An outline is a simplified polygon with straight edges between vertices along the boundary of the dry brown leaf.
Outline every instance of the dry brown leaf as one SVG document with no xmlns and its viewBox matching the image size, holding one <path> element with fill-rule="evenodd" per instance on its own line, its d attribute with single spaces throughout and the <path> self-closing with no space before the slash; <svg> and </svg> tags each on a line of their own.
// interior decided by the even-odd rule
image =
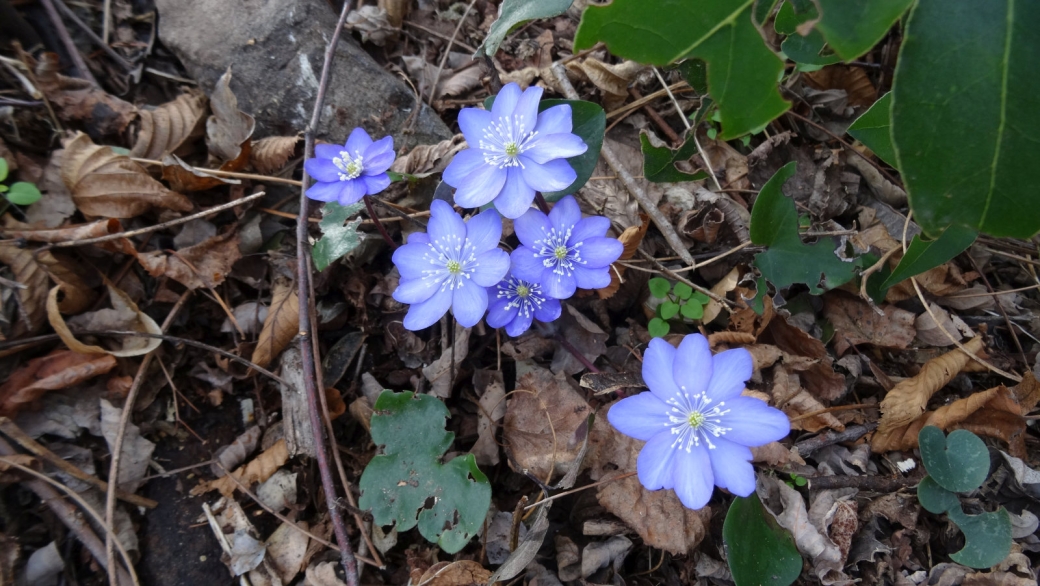
<svg viewBox="0 0 1040 586">
<path fill-rule="evenodd" d="M 226 472 L 234 469 L 240 465 L 256 448 L 260 438 L 261 430 L 259 426 L 252 426 L 240 435 L 231 443 L 220 447 L 214 452 L 213 461 L 210 466 L 211 472 L 218 478 L 224 476 Z"/>
<path fill-rule="evenodd" d="M 705 140 L 706 136 L 699 139 L 716 173 L 721 169 L 725 171 L 725 179 L 730 189 L 749 189 L 751 185 L 748 175 L 748 164 L 746 156 L 724 141 L 711 139 Z"/>
<path fill-rule="evenodd" d="M 81 224 L 52 229 L 35 229 L 28 225 L 10 220 L 10 216 L 5 216 L 2 233 L 5 238 L 17 238 L 32 242 L 39 242 L 52 243 L 92 238 L 103 236 L 118 232 L 122 229 L 121 224 L 117 219 L 105 219 L 85 224 Z"/>
<path fill-rule="evenodd" d="M 769 344 L 753 344 L 744 347 L 751 355 L 753 360 L 754 370 L 759 370 L 771 366 L 777 362 L 784 354 L 780 349 L 773 345 Z"/>
<path fill-rule="evenodd" d="M 272 301 L 255 349 L 252 356 L 251 361 L 262 367 L 268 366 L 285 348 L 297 334 L 299 329 L 299 301 L 297 292 L 294 285 L 289 279 L 277 278 L 272 286 Z"/>
<path fill-rule="evenodd" d="M 230 473 L 234 478 L 247 487 L 259 482 L 264 482 L 276 472 L 287 462 L 289 455 L 285 439 L 279 439 L 277 442 L 260 454 L 246 465 Z M 218 490 L 223 496 L 231 498 L 238 485 L 230 478 L 226 476 L 215 480 L 201 483 L 190 491 L 190 495 L 197 496 L 213 490 Z"/>
<path fill-rule="evenodd" d="M 741 332 L 721 331 L 723 332 L 715 332 L 708 335 L 708 339 L 709 345 L 713 351 L 718 351 L 720 345 L 730 346 L 737 345 L 754 345 L 756 339 L 753 335 Z M 774 361 L 780 357 L 781 353 L 775 346 L 769 346 L 776 351 L 776 357 Z M 756 361 L 756 369 L 761 368 L 758 364 Z M 772 364 L 771 362 L 765 366 Z"/>
<path fill-rule="evenodd" d="M 43 53 L 35 69 L 36 84 L 60 118 L 64 120 L 79 120 L 84 121 L 88 130 L 95 136 L 112 135 L 122 133 L 137 114 L 137 110 L 133 105 L 107 93 L 87 80 L 69 77 L 60 74 L 61 65 L 58 56 L 53 53 Z"/>
<path fill-rule="evenodd" d="M 189 165 L 175 155 L 169 154 L 162 158 L 162 176 L 164 180 L 168 181 L 173 189 L 179 192 L 188 192 L 208 190 L 221 185 L 236 185 L 241 184 L 241 180 L 218 177 L 208 174 Z M 228 166 L 226 163 L 221 170 Z"/>
<path fill-rule="evenodd" d="M 479 369 L 474 372 L 473 379 L 474 390 L 479 394 L 478 433 L 478 438 L 470 452 L 474 455 L 478 464 L 484 466 L 494 466 L 500 462 L 499 447 L 496 437 L 497 423 L 505 414 L 505 387 L 501 371 Z"/>
<path fill-rule="evenodd" d="M 905 349 L 913 341 L 916 331 L 914 325 L 915 315 L 892 305 L 887 305 L 881 308 L 885 315 L 878 315 L 869 304 L 857 296 L 841 291 L 830 291 L 824 297 L 824 315 L 834 327 L 835 350 L 840 357 L 852 346 L 864 343 L 868 343 L 878 347 Z"/>
<path fill-rule="evenodd" d="M 15 281 L 26 286 L 15 291 L 18 303 L 18 318 L 11 327 L 8 337 L 13 339 L 37 332 L 44 324 L 46 319 L 46 298 L 49 285 L 47 272 L 34 258 L 31 250 L 19 247 L 14 243 L 0 244 L 0 262 L 10 267 Z"/>
<path fill-rule="evenodd" d="M 798 417 L 823 410 L 827 407 L 799 385 L 799 376 L 790 373 L 783 367 L 775 367 L 773 374 L 772 400 L 776 407 L 782 410 L 789 417 L 793 419 Z M 816 415 L 791 422 L 792 428 L 815 432 L 828 428 L 843 431 L 845 427 L 832 413 L 820 413 Z"/>
<path fill-rule="evenodd" d="M 586 78 L 599 89 L 614 96 L 628 97 L 628 87 L 639 74 L 647 69 L 647 66 L 633 61 L 624 61 L 618 64 L 606 64 L 592 56 L 580 62 L 572 61 L 566 65 L 568 70 Z"/>
<path fill-rule="evenodd" d="M 712 293 L 720 297 L 726 298 L 727 294 L 734 290 L 739 282 L 741 274 L 739 267 L 734 267 L 732 270 L 711 288 Z M 722 304 L 712 298 L 705 307 L 702 322 L 706 324 L 711 322 L 718 316 L 722 309 Z"/>
<path fill-rule="evenodd" d="M 65 142 L 65 153 L 61 172 L 63 181 L 70 190 L 77 207 L 84 215 L 120 218 L 130 218 L 144 213 L 154 207 L 162 207 L 184 212 L 192 210 L 193 204 L 181 194 L 171 191 L 155 180 L 140 166 L 128 157 L 116 154 L 110 147 L 95 145 L 88 136 L 78 132 L 72 139 Z"/>
<path fill-rule="evenodd" d="M 1023 413 L 1028 413 L 1032 411 L 1040 400 L 1040 383 L 1031 371 L 1027 371 L 1024 376 L 1021 382 L 1011 389 L 1015 397 L 1016 401 L 1020 406 Z"/>
<path fill-rule="evenodd" d="M 175 99 L 152 109 L 140 110 L 140 128 L 130 153 L 131 157 L 151 159 L 160 159 L 163 155 L 175 153 L 183 146 L 202 136 L 202 124 L 206 111 L 206 98 L 200 94 L 188 92 L 180 95 Z"/>
<path fill-rule="evenodd" d="M 823 68 L 818 71 L 803 73 L 803 77 L 811 87 L 818 90 L 841 89 L 846 91 L 848 98 L 848 106 L 868 108 L 877 100 L 877 91 L 866 72 L 860 67 L 835 64 Z"/>
<path fill-rule="evenodd" d="M 781 468 L 791 462 L 801 465 L 805 465 L 805 461 L 798 455 L 797 451 L 788 448 L 779 442 L 771 442 L 765 445 L 751 448 L 752 454 L 752 462 L 765 464 L 767 466 L 775 468 Z"/>
<path fill-rule="evenodd" d="M 157 335 L 162 335 L 162 330 L 152 318 L 141 311 L 128 295 L 106 281 L 112 308 L 99 310 L 78 316 L 72 320 L 77 329 L 88 331 L 133 331 Z M 71 350 L 87 354 L 110 354 L 117 357 L 129 357 L 147 354 L 159 346 L 163 340 L 158 338 L 129 336 L 121 336 L 116 341 L 118 348 L 114 350 L 109 350 L 99 346 L 84 344 L 77 339 L 60 313 L 57 298 L 60 286 L 51 289 L 47 299 L 47 309 L 48 319 L 55 331 Z"/>
<path fill-rule="evenodd" d="M 844 377 L 834 371 L 831 365 L 832 361 L 823 343 L 799 328 L 790 324 L 782 315 L 770 321 L 759 342 L 771 342 L 784 351 L 794 356 L 803 356 L 813 360 L 800 373 L 802 384 L 806 390 L 819 400 L 832 401 L 841 397 L 847 391 Z"/>
<path fill-rule="evenodd" d="M 242 153 L 242 148 L 252 135 L 255 127 L 255 121 L 253 117 L 239 110 L 237 99 L 230 88 L 231 70 L 230 65 L 227 70 L 218 80 L 210 98 L 210 105 L 213 115 L 208 118 L 206 124 L 206 141 L 210 153 L 223 161 L 233 161 L 239 158 Z"/>
<path fill-rule="evenodd" d="M 64 389 L 110 371 L 118 364 L 114 356 L 108 355 L 99 356 L 78 353 L 70 350 L 58 349 L 47 355 L 30 360 L 27 364 L 15 371 L 0 388 L 0 415 L 11 417 L 21 409 L 37 400 L 48 391 Z"/>
<path fill-rule="evenodd" d="M 392 163 L 390 170 L 398 173 L 414 175 L 421 175 L 442 172 L 457 153 L 465 149 L 467 145 L 464 136 L 460 133 L 451 138 L 432 145 L 418 145 L 406 154 L 400 156 Z"/>
<path fill-rule="evenodd" d="M 931 396 L 945 385 L 964 368 L 965 364 L 971 359 L 959 348 L 928 361 L 916 376 L 902 381 L 887 393 L 881 404 L 882 416 L 871 443 L 874 452 L 881 452 L 883 447 L 896 443 L 895 438 L 903 428 L 922 415 Z M 978 354 L 983 348 L 982 339 L 977 336 L 966 343 L 965 347 L 974 354 Z"/>
<path fill-rule="evenodd" d="M 59 312 L 66 314 L 77 314 L 93 306 L 97 296 L 95 290 L 88 285 L 79 273 L 79 267 L 69 258 L 57 255 L 48 250 L 36 255 L 36 261 L 47 273 L 52 281 L 57 284 L 64 296 L 58 304 Z"/>
<path fill-rule="evenodd" d="M 385 46 L 388 40 L 396 36 L 401 24 L 400 18 L 398 18 L 396 27 L 391 24 L 387 10 L 380 6 L 364 5 L 349 13 L 346 20 L 345 28 L 359 33 L 363 43 L 370 42 L 378 46 Z"/>
<path fill-rule="evenodd" d="M 453 562 L 440 562 L 432 565 L 422 576 L 416 586 L 469 586 L 486 584 L 492 573 L 477 562 L 469 560 L 461 560 Z"/>
<path fill-rule="evenodd" d="M 482 75 L 481 69 L 468 53 L 450 52 L 445 66 L 438 77 L 438 64 L 434 64 L 427 61 L 420 56 L 404 56 L 402 59 L 410 77 L 415 80 L 421 94 L 427 96 L 432 96 L 433 100 L 461 95 L 479 87 Z M 436 89 L 431 90 L 436 79 Z"/>
<path fill-rule="evenodd" d="M 292 157 L 301 138 L 297 136 L 272 136 L 253 141 L 250 156 L 250 163 L 259 173 L 271 175 L 281 170 L 288 161 Z"/>
<path fill-rule="evenodd" d="M 970 327 L 961 320 L 956 314 L 952 314 L 935 303 L 930 301 L 929 306 L 931 311 L 922 313 L 915 319 L 916 337 L 919 342 L 925 345 L 940 347 L 948 347 L 954 345 L 955 341 L 962 341 L 963 337 L 972 335 Z"/>
<path fill-rule="evenodd" d="M 176 254 L 167 255 L 160 251 L 153 251 L 139 255 L 138 259 L 142 266 L 154 277 L 167 276 L 192 289 L 204 287 L 213 288 L 223 282 L 231 271 L 232 265 L 241 258 L 238 232 L 234 230 L 209 238 L 193 246 L 179 250 Z"/>
<path fill-rule="evenodd" d="M 649 216 L 641 213 L 640 217 L 641 221 L 640 225 L 627 227 L 617 239 L 623 244 L 623 251 L 618 261 L 625 261 L 630 259 L 634 256 L 644 237 L 649 225 Z M 611 283 L 606 287 L 596 291 L 600 299 L 607 299 L 613 296 L 619 290 L 626 268 L 623 264 L 616 262 L 611 265 L 610 275 Z"/>
</svg>

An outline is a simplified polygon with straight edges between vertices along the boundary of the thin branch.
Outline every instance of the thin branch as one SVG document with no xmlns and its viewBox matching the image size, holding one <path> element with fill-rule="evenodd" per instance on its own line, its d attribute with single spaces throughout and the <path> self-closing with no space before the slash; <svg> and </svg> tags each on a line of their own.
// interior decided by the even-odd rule
<svg viewBox="0 0 1040 586">
<path fill-rule="evenodd" d="M 80 73 L 80 77 L 89 81 L 96 87 L 100 87 L 97 81 L 93 76 L 78 50 L 62 20 L 60 15 L 53 3 L 61 0 L 41 0 L 49 17 L 56 29 L 57 33 L 74 64 Z"/>
</svg>

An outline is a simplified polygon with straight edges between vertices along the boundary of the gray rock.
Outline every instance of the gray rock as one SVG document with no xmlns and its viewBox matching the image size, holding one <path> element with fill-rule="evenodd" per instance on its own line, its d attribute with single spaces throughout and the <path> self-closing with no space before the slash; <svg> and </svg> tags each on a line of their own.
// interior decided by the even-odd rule
<svg viewBox="0 0 1040 586">
<path fill-rule="evenodd" d="M 259 126 L 254 136 L 291 135 L 304 130 L 309 122 L 323 63 L 325 48 L 338 19 L 324 0 L 157 0 L 160 39 L 180 60 L 208 95 L 228 66 L 232 66 L 231 88 L 237 97 L 240 109 L 254 116 Z M 360 125 L 375 136 L 393 134 L 396 148 L 439 142 L 452 134 L 433 110 L 417 101 L 406 84 L 381 68 L 345 30 L 340 39 L 329 82 L 318 137 L 341 144 L 353 128 Z M 413 116 L 416 106 L 422 110 Z"/>
</svg>

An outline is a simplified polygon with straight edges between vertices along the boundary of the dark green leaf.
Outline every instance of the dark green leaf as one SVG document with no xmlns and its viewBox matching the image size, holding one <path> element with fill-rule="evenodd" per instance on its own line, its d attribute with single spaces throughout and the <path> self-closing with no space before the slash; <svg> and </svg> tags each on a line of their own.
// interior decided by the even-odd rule
<svg viewBox="0 0 1040 586">
<path fill-rule="evenodd" d="M 649 137 L 646 133 L 640 133 L 641 148 L 643 155 L 643 168 L 645 178 L 651 182 L 660 183 L 692 181 L 708 178 L 707 172 L 686 173 L 678 170 L 675 166 L 676 162 L 689 160 L 697 151 L 696 143 L 691 137 L 680 148 L 674 151 L 666 147 L 656 147 L 651 144 Z"/>
<path fill-rule="evenodd" d="M 845 283 L 852 279 L 860 265 L 859 260 L 846 262 L 838 258 L 832 239 L 824 238 L 813 244 L 802 243 L 799 233 L 797 209 L 793 201 L 782 194 L 782 186 L 795 172 L 797 163 L 791 162 L 780 169 L 762 188 L 752 210 L 750 225 L 750 234 L 752 243 L 769 248 L 755 257 L 754 264 L 766 278 L 779 290 L 795 283 L 805 283 L 812 294 L 817 294 Z"/>
<path fill-rule="evenodd" d="M 865 145 L 887 164 L 896 168 L 897 162 L 891 136 L 891 115 L 892 93 L 888 92 L 879 99 L 848 128 L 848 133 Z"/>
<path fill-rule="evenodd" d="M 849 61 L 865 53 L 881 40 L 892 26 L 913 2 L 913 0 L 818 0 L 822 16 L 816 27 L 823 33 L 828 43 L 843 60 Z"/>
<path fill-rule="evenodd" d="M 42 194 L 34 184 L 26 182 L 16 182 L 10 186 L 9 192 L 5 196 L 11 203 L 24 206 L 32 204 L 38 201 L 42 198 Z"/>
<path fill-rule="evenodd" d="M 648 324 L 648 333 L 653 337 L 662 337 L 668 334 L 670 330 L 670 327 L 667 321 L 665 321 L 659 317 L 653 317 Z"/>
<path fill-rule="evenodd" d="M 665 301 L 659 306 L 660 316 L 662 320 L 670 320 L 678 314 L 679 310 L 679 305 L 672 301 Z"/>
<path fill-rule="evenodd" d="M 685 283 L 681 282 L 677 282 L 673 288 L 673 292 L 678 298 L 683 300 L 690 299 L 694 291 L 690 286 Z"/>
<path fill-rule="evenodd" d="M 6 180 L 9 172 L 9 168 L 8 163 L 4 157 L 0 157 L 0 182 L 1 182 Z"/>
<path fill-rule="evenodd" d="M 830 53 L 820 32 L 814 29 L 805 36 L 796 33 L 787 37 L 781 44 L 781 50 L 791 59 L 800 64 L 819 66 L 823 66 L 839 62 L 840 58 Z"/>
<path fill-rule="evenodd" d="M 724 521 L 723 536 L 726 548 L 726 557 L 736 586 L 786 586 L 794 582 L 801 573 L 802 559 L 790 534 L 778 525 L 764 509 L 756 493 L 752 493 L 748 498 L 734 498 Z"/>
<path fill-rule="evenodd" d="M 776 84 L 783 70 L 783 62 L 764 42 L 751 17 L 754 1 L 720 2 L 708 0 L 614 0 L 607 5 L 590 5 L 584 12 L 575 37 L 574 48 L 578 50 L 590 47 L 599 41 L 605 42 L 612 54 L 644 63 L 667 65 L 681 58 L 697 57 L 707 62 L 709 92 L 722 113 L 722 139 L 727 140 L 755 132 L 788 109 L 790 104 L 781 98 Z"/>
<path fill-rule="evenodd" d="M 372 512 L 374 521 L 384 526 L 393 524 L 398 531 L 405 531 L 418 525 L 420 533 L 428 540 L 437 544 L 447 553 L 456 553 L 480 530 L 490 504 L 491 491 L 487 478 L 477 467 L 472 454 L 458 457 L 443 465 L 440 461 L 455 435 L 443 429 L 449 413 L 442 401 L 433 396 L 383 391 L 375 405 L 371 425 L 371 434 L 375 444 L 384 446 L 382 454 L 374 457 L 364 471 L 360 481 L 361 496 L 359 506 Z"/>
<path fill-rule="evenodd" d="M 925 476 L 918 485 L 918 499 L 922 507 L 929 512 L 936 514 L 941 514 L 960 506 L 959 500 L 956 494 L 942 487 L 930 476 Z"/>
<path fill-rule="evenodd" d="M 777 13 L 774 22 L 774 30 L 778 33 L 784 35 L 789 35 L 798 34 L 798 27 L 802 25 L 818 19 L 819 13 L 815 4 L 810 0 L 787 0 L 781 6 Z"/>
<path fill-rule="evenodd" d="M 490 56 L 494 56 L 508 32 L 518 25 L 529 20 L 554 17 L 567 11 L 573 0 L 504 0 L 499 8 L 499 17 L 491 26 L 484 41 L 477 51 L 475 57 L 485 53 Z"/>
<path fill-rule="evenodd" d="M 703 318 L 703 314 L 704 306 L 696 301 L 691 299 L 688 302 L 681 306 L 681 313 L 685 318 L 697 320 Z"/>
<path fill-rule="evenodd" d="M 672 287 L 671 283 L 666 279 L 659 277 L 653 277 L 648 282 L 648 287 L 651 293 L 654 297 L 662 299 L 666 298 Z"/>
<path fill-rule="evenodd" d="M 905 254 L 891 274 L 881 285 L 881 289 L 885 290 L 906 279 L 939 266 L 952 259 L 965 250 L 974 242 L 977 236 L 974 230 L 960 226 L 950 226 L 936 240 L 926 241 L 915 235 Z"/>
<path fill-rule="evenodd" d="M 942 487 L 953 492 L 968 492 L 980 487 L 988 475 L 990 463 L 989 453 L 984 443 L 974 434 L 965 430 L 954 430 L 947 438 L 937 426 L 925 426 L 919 433 L 919 442 L 922 461 L 929 475 Z"/>
<path fill-rule="evenodd" d="M 356 214 L 363 208 L 364 204 L 360 202 L 347 206 L 342 206 L 334 202 L 326 202 L 322 211 L 323 216 L 319 224 L 323 237 L 313 246 L 312 255 L 316 271 L 322 271 L 333 262 L 352 251 L 360 245 L 360 236 L 356 230 L 362 221 L 360 217 L 344 225 L 347 218 Z"/>
<path fill-rule="evenodd" d="M 960 564 L 979 569 L 990 568 L 1005 559 L 1010 552 L 1012 541 L 1010 516 L 1006 510 L 1002 507 L 996 511 L 973 515 L 966 515 L 959 505 L 948 513 L 949 517 L 965 535 L 965 545 L 960 551 L 950 554 L 951 559 Z"/>
<path fill-rule="evenodd" d="M 1005 0 L 919 0 L 911 12 L 895 73 L 892 115 L 893 139 L 915 219 L 927 234 L 934 235 L 951 225 L 962 225 L 996 236 L 1031 238 L 1040 228 L 1040 211 L 1034 177 L 1040 136 L 1040 108 L 1036 108 L 1037 84 L 1037 57 L 1040 53 L 1040 3 Z"/>
<path fill-rule="evenodd" d="M 678 64 L 679 71 L 685 81 L 700 95 L 706 94 L 708 90 L 707 81 L 707 65 L 702 59 L 687 59 Z"/>
</svg>

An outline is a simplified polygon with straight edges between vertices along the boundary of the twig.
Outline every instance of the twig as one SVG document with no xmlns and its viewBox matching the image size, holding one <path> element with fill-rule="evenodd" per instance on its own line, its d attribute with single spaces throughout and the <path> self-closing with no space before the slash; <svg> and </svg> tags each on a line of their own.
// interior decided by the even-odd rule
<svg viewBox="0 0 1040 586">
<path fill-rule="evenodd" d="M 436 88 L 442 74 L 443 69 L 450 54 L 451 45 L 455 41 L 469 14 L 477 0 L 472 0 L 466 8 L 445 48 L 444 53 L 440 61 L 429 91 L 428 102 L 431 106 L 436 94 Z"/>
<path fill-rule="evenodd" d="M 663 96 L 667 95 L 667 91 L 663 89 L 654 92 L 621 107 L 606 113 L 606 117 L 608 120 L 615 117 L 627 115 L 631 112 L 640 108 L 645 104 Z M 668 90 L 679 91 L 693 90 L 683 81 L 668 86 Z"/>
<path fill-rule="evenodd" d="M 599 373 L 600 371 L 591 361 L 567 340 L 564 336 L 557 334 L 556 339 L 561 345 L 565 349 L 571 354 L 588 370 L 593 373 Z"/>
<path fill-rule="evenodd" d="M 870 276 L 879 271 L 883 268 L 894 253 L 900 250 L 898 247 L 894 247 L 887 252 L 876 262 L 870 267 L 863 271 L 860 276 L 861 281 L 860 288 L 860 297 L 866 301 L 878 315 L 884 315 L 883 310 L 876 306 L 873 300 L 867 292 L 867 287 Z"/>
<path fill-rule="evenodd" d="M 522 510 L 529 510 L 562 497 L 615 481 L 635 476 L 638 472 L 629 472 L 618 476 L 614 476 L 577 488 L 565 491 L 539 501 L 527 506 Z"/>
<path fill-rule="evenodd" d="M 53 2 L 62 10 L 63 14 L 75 24 L 104 52 L 127 72 L 132 72 L 136 67 L 113 49 L 85 23 L 65 4 L 63 0 L 46 0 L 49 2 Z"/>
<path fill-rule="evenodd" d="M 853 441 L 858 439 L 877 428 L 878 422 L 871 422 L 864 425 L 849 426 L 843 431 L 830 431 L 826 433 L 795 444 L 794 447 L 801 456 L 808 456 L 820 449 L 824 447 L 847 441 Z"/>
<path fill-rule="evenodd" d="M 53 3 L 61 0 L 41 0 L 44 6 L 50 19 L 54 25 L 58 35 L 83 79 L 90 81 L 95 87 L 100 87 L 97 81 L 93 76 L 79 52 Z"/>
<path fill-rule="evenodd" d="M 830 476 L 810 477 L 806 478 L 809 490 L 816 490 L 853 487 L 863 490 L 880 493 L 889 493 L 918 484 L 925 475 L 923 467 L 919 467 L 915 473 L 907 477 L 857 476 L 836 475 Z"/>
<path fill-rule="evenodd" d="M 652 106 L 648 103 L 643 105 L 643 109 L 651 119 L 657 126 L 667 137 L 675 147 L 681 146 L 682 142 L 681 138 L 674 130 Z M 637 100 L 643 97 L 641 93 L 634 86 L 629 89 L 629 94 Z"/>
<path fill-rule="evenodd" d="M 285 184 L 298 187 L 302 185 L 301 181 L 276 176 L 247 173 L 232 172 L 186 165 L 186 168 L 194 172 L 219 177 L 246 179 L 265 182 Z M 165 167 L 166 165 L 161 161 L 150 159 L 131 157 L 132 161 L 141 164 Z"/>
<path fill-rule="evenodd" d="M 541 192 L 535 192 L 535 202 L 539 209 L 543 213 L 547 215 L 549 214 L 551 210 L 547 202 Z"/>
<path fill-rule="evenodd" d="M 305 220 L 309 217 L 309 200 L 306 193 L 310 178 L 305 168 L 302 175 L 297 236 L 297 288 L 302 301 L 299 305 L 299 342 L 308 412 L 314 438 L 317 464 L 335 536 L 341 548 L 340 559 L 348 586 L 358 586 L 358 575 L 357 564 L 340 510 L 336 505 L 337 495 L 329 464 L 321 417 L 318 406 L 317 369 L 312 343 L 309 316 L 314 299 L 310 292 L 308 264 L 305 259 L 309 257 L 308 224 Z M 311 118 L 305 133 L 305 159 L 313 155 L 315 135 L 319 124 L 335 50 L 352 2 L 345 0 L 336 27 L 326 48 L 322 70 Z"/>
<path fill-rule="evenodd" d="M 399 246 L 391 237 L 375 212 L 371 202 L 371 198 L 367 195 L 363 196 L 363 200 L 372 222 L 375 226 L 384 240 L 390 247 L 392 250 L 396 250 Z"/>
<path fill-rule="evenodd" d="M 722 188 L 715 173 L 709 157 L 700 144 L 696 135 L 696 130 L 692 128 L 690 123 L 664 78 L 656 67 L 651 67 L 657 78 L 675 107 L 687 130 L 690 134 L 690 139 L 694 141 L 695 145 L 716 188 L 716 191 L 722 191 Z"/>
<path fill-rule="evenodd" d="M 453 44 L 472 53 L 476 53 L 477 49 L 465 43 L 434 30 L 406 19 L 403 24 L 416 28 L 433 36 L 449 42 L 449 45 Z"/>
<path fill-rule="evenodd" d="M 221 547 L 222 551 L 230 558 L 233 554 L 231 545 L 228 541 L 227 537 L 219 523 L 215 517 L 209 504 L 204 502 L 202 506 L 204 514 L 213 533 Z M 243 574 L 239 576 L 239 582 L 240 586 L 253 586 L 248 579 L 247 575 Z"/>
<path fill-rule="evenodd" d="M 103 27 L 102 34 L 102 42 L 107 45 L 110 34 L 111 26 L 111 0 L 104 0 L 103 4 L 102 27 Z"/>
<path fill-rule="evenodd" d="M 894 185 L 899 186 L 898 182 L 875 162 L 856 149 L 849 143 L 825 127 L 788 109 L 787 114 L 812 126 L 825 133 L 833 139 L 838 141 L 841 145 L 868 163 L 872 166 Z"/>
</svg>

